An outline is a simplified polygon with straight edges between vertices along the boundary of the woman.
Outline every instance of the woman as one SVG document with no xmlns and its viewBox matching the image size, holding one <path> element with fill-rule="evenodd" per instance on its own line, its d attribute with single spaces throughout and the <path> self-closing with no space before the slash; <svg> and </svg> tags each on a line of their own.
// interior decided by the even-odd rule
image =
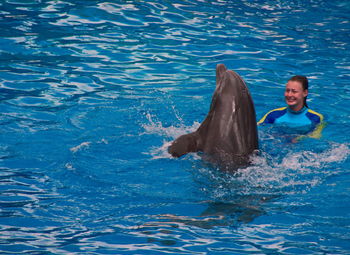
<svg viewBox="0 0 350 255">
<path fill-rule="evenodd" d="M 288 106 L 272 110 L 265 115 L 258 123 L 258 125 L 265 124 L 278 124 L 290 127 L 309 127 L 309 132 L 314 131 L 309 135 L 310 137 L 319 138 L 323 127 L 321 124 L 323 120 L 323 116 L 320 114 L 308 108 L 306 101 L 308 93 L 308 79 L 304 76 L 297 75 L 288 80 L 284 94 L 286 105 Z"/>
</svg>

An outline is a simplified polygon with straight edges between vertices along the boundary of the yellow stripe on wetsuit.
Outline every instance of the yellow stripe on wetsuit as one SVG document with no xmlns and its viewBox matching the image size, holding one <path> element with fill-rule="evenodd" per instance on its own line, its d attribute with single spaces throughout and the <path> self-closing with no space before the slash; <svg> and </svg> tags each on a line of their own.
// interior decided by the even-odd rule
<svg viewBox="0 0 350 255">
<path fill-rule="evenodd" d="M 265 114 L 262 118 L 257 124 L 258 125 L 262 124 L 265 120 L 268 115 L 272 112 L 277 111 L 281 111 L 286 109 L 288 107 L 283 107 L 275 109 L 274 109 Z"/>
</svg>

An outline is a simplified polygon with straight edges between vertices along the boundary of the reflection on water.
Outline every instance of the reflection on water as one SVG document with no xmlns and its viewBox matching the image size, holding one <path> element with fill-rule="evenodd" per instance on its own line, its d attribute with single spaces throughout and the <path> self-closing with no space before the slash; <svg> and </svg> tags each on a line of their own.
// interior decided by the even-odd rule
<svg viewBox="0 0 350 255">
<path fill-rule="evenodd" d="M 349 4 L 343 1 L 283 1 L 127 1 L 41 1 L 7 0 L 0 3 L 0 232 L 0 251 L 4 254 L 72 254 L 93 253 L 104 254 L 119 253 L 230 254 L 315 253 L 346 254 L 350 249 L 348 242 L 348 204 L 349 140 L 348 109 L 345 104 L 349 98 Z M 284 138 L 269 130 L 260 129 L 260 154 L 252 158 L 252 164 L 233 173 L 223 172 L 201 160 L 196 153 L 180 159 L 172 159 L 166 151 L 169 142 L 180 135 L 195 130 L 205 117 L 215 85 L 215 65 L 221 62 L 240 74 L 247 82 L 255 103 L 258 119 L 269 109 L 280 107 L 283 103 L 282 92 L 286 79 L 295 74 L 303 74 L 310 78 L 310 106 L 326 116 L 327 125 L 320 140 L 306 140 L 297 144 L 286 143 Z"/>
</svg>

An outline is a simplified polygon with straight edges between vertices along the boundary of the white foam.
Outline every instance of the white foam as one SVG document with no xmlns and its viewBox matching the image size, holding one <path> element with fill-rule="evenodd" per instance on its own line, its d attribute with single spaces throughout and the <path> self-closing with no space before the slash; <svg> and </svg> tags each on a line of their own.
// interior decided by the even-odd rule
<svg viewBox="0 0 350 255">
<path fill-rule="evenodd" d="M 334 167 L 328 167 L 334 163 L 342 162 L 348 158 L 350 154 L 350 149 L 348 144 L 340 144 L 332 143 L 327 150 L 321 152 L 317 152 L 309 150 L 295 151 L 290 150 L 286 155 L 279 159 L 275 159 L 269 152 L 263 152 L 257 156 L 251 156 L 252 164 L 245 168 L 239 169 L 233 174 L 223 176 L 219 174 L 220 170 L 207 168 L 202 169 L 196 169 L 199 176 L 205 176 L 211 180 L 211 183 L 215 183 L 216 188 L 210 192 L 217 198 L 217 196 L 222 197 L 232 194 L 250 194 L 255 193 L 282 194 L 306 192 L 311 188 L 323 182 L 327 177 L 335 173 Z M 146 114 L 149 123 L 143 125 L 146 134 L 155 134 L 165 138 L 162 145 L 154 147 L 147 153 L 154 159 L 171 158 L 167 150 L 173 140 L 181 135 L 195 131 L 201 123 L 195 122 L 190 126 L 185 126 L 182 122 L 180 117 L 176 116 L 179 120 L 179 126 L 174 126 L 164 127 L 161 121 L 156 120 L 151 114 Z M 197 160 L 199 156 L 193 153 L 193 159 Z"/>
<path fill-rule="evenodd" d="M 74 147 L 70 148 L 70 150 L 74 153 L 75 153 L 80 150 L 84 148 L 88 148 L 90 146 L 91 142 L 82 142 L 82 143 Z"/>
<path fill-rule="evenodd" d="M 288 154 L 282 161 L 281 166 L 290 169 L 302 169 L 306 167 L 320 168 L 329 163 L 336 162 L 340 162 L 348 158 L 350 151 L 349 146 L 345 144 L 333 144 L 330 149 L 321 153 L 316 153 L 311 151 L 293 152 Z"/>
<path fill-rule="evenodd" d="M 71 150 L 74 154 L 75 153 L 84 149 L 85 149 L 89 148 L 92 143 L 93 142 L 87 141 L 86 142 L 82 142 L 82 143 L 74 147 L 70 148 L 70 152 Z M 93 143 L 96 144 L 107 144 L 109 143 L 107 139 L 103 138 L 100 140 Z"/>
<path fill-rule="evenodd" d="M 246 168 L 238 170 L 234 177 L 235 179 L 243 184 L 240 192 L 243 193 L 259 192 L 276 193 L 282 192 L 284 194 L 289 193 L 306 192 L 311 188 L 325 181 L 326 178 L 336 173 L 333 167 L 329 167 L 334 163 L 339 163 L 345 160 L 349 157 L 350 153 L 349 145 L 345 144 L 332 144 L 328 150 L 318 153 L 311 151 L 306 151 L 290 152 L 284 157 L 280 163 L 273 160 L 273 158 L 270 163 L 268 153 L 264 153 L 259 156 L 252 157 L 252 165 Z"/>
<path fill-rule="evenodd" d="M 156 134 L 161 136 L 165 136 L 169 138 L 174 139 L 183 134 L 193 132 L 199 127 L 200 123 L 196 122 L 194 122 L 192 126 L 186 126 L 182 124 L 179 125 L 181 126 L 174 126 L 164 127 L 161 121 L 154 121 L 152 116 L 148 113 L 146 116 L 149 122 L 148 124 L 144 124 L 143 127 L 145 130 L 147 134 Z"/>
<path fill-rule="evenodd" d="M 156 147 L 152 147 L 148 153 L 144 153 L 152 156 L 152 159 L 171 158 L 172 157 L 167 150 L 173 140 L 184 134 L 190 133 L 195 131 L 199 127 L 200 123 L 196 122 L 193 123 L 192 126 L 186 126 L 181 123 L 181 118 L 176 115 L 177 119 L 179 119 L 180 125 L 178 126 L 174 126 L 164 127 L 161 121 L 155 120 L 149 112 L 146 116 L 149 122 L 150 123 L 142 125 L 146 134 L 155 134 L 164 137 L 168 138 L 170 140 L 163 141 L 163 145 Z"/>
<path fill-rule="evenodd" d="M 152 148 L 150 152 L 146 154 L 148 154 L 152 156 L 152 159 L 158 159 L 167 158 L 171 158 L 172 156 L 168 153 L 167 149 L 171 144 L 171 142 L 167 142 L 165 141 L 161 147 L 156 147 Z"/>
</svg>

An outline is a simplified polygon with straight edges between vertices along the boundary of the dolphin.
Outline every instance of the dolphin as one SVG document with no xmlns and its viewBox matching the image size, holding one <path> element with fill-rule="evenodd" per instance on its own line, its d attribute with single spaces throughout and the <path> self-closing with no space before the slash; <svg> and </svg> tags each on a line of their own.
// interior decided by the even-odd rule
<svg viewBox="0 0 350 255">
<path fill-rule="evenodd" d="M 174 157 L 180 157 L 190 152 L 202 152 L 208 160 L 214 163 L 224 164 L 227 166 L 240 166 L 248 164 L 250 155 L 258 150 L 258 136 L 255 110 L 252 98 L 246 85 L 242 78 L 235 72 L 226 68 L 224 64 L 218 64 L 216 67 L 216 88 L 213 95 L 209 112 L 204 120 L 195 132 L 183 135 L 174 140 L 168 148 L 168 152 Z"/>
</svg>

